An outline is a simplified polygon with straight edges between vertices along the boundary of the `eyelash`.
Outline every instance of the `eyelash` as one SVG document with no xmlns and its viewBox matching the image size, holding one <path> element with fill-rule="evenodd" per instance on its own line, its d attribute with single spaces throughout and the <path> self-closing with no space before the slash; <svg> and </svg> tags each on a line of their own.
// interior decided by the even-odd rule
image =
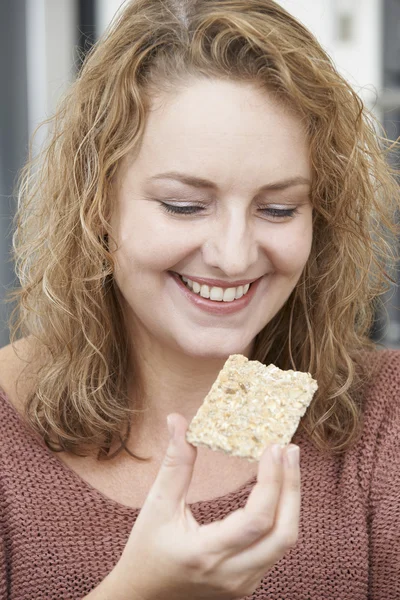
<svg viewBox="0 0 400 600">
<path fill-rule="evenodd" d="M 208 207 L 202 205 L 192 206 L 180 206 L 172 205 L 162 202 L 161 203 L 162 207 L 167 213 L 183 215 L 193 215 L 203 210 Z M 278 219 L 281 218 L 293 218 L 298 212 L 298 207 L 291 209 L 276 209 L 274 208 L 260 209 L 262 212 L 267 213 L 270 217 Z"/>
</svg>

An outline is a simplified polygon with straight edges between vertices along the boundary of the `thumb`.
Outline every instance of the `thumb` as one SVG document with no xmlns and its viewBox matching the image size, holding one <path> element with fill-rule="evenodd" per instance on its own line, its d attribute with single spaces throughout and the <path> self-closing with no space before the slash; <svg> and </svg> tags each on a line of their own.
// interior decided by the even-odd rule
<svg viewBox="0 0 400 600">
<path fill-rule="evenodd" d="M 170 432 L 170 439 L 168 447 L 161 466 L 158 473 L 151 490 L 153 496 L 175 511 L 177 506 L 186 500 L 186 496 L 192 479 L 193 471 L 197 455 L 197 448 L 188 443 L 185 438 L 186 433 L 188 426 L 186 419 L 178 413 L 171 413 L 168 417 L 168 428 Z"/>
</svg>

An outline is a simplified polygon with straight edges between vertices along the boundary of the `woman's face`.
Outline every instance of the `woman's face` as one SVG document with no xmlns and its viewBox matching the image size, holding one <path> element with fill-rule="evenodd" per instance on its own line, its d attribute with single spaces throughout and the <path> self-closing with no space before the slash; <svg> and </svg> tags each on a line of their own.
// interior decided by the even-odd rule
<svg viewBox="0 0 400 600">
<path fill-rule="evenodd" d="M 267 94 L 248 84 L 214 80 L 196 81 L 174 97 L 166 97 L 153 104 L 139 152 L 122 164 L 116 181 L 116 202 L 110 225 L 112 234 L 117 243 L 115 281 L 124 299 L 127 320 L 134 340 L 147 339 L 165 348 L 198 357 L 222 358 L 249 348 L 255 337 L 283 306 L 299 279 L 310 253 L 312 238 L 312 207 L 309 199 L 311 170 L 306 134 L 300 119 Z M 181 276 L 195 283 L 182 281 Z"/>
</svg>

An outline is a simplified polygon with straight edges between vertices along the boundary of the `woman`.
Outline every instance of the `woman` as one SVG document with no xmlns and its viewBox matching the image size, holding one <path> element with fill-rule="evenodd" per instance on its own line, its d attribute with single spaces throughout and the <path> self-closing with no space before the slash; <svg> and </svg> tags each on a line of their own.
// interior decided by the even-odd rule
<svg viewBox="0 0 400 600">
<path fill-rule="evenodd" d="M 124 12 L 92 52 L 54 119 L 52 137 L 41 158 L 25 167 L 13 246 L 21 287 L 14 292 L 13 345 L 1 350 L 1 591 L 4 598 L 144 599 L 323 598 L 386 599 L 400 597 L 399 494 L 400 485 L 398 456 L 400 357 L 397 351 L 378 351 L 368 337 L 377 297 L 387 288 L 387 266 L 394 237 L 398 190 L 373 123 L 358 97 L 337 72 L 313 36 L 273 0 L 137 0 L 127 3 Z M 289 447 L 276 455 L 268 446 L 258 464 L 187 444 L 185 431 L 228 356 L 235 353 L 286 369 L 309 371 L 318 382 L 318 390 Z M 297 449 L 301 450 L 302 483 L 301 488 Z"/>
</svg>

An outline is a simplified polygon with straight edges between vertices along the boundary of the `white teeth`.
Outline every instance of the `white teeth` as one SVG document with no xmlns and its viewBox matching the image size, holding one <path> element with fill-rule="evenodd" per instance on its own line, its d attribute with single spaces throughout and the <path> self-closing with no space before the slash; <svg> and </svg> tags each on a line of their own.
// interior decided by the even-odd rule
<svg viewBox="0 0 400 600">
<path fill-rule="evenodd" d="M 243 286 L 238 286 L 240 287 L 236 288 L 236 292 L 235 299 L 240 299 L 243 295 Z"/>
<path fill-rule="evenodd" d="M 229 288 L 225 290 L 223 296 L 223 301 L 226 302 L 230 302 L 234 300 L 235 298 L 236 288 Z"/>
<path fill-rule="evenodd" d="M 203 285 L 201 286 L 200 295 L 203 297 L 208 299 L 209 297 L 210 299 L 210 290 L 208 285 Z"/>
<path fill-rule="evenodd" d="M 212 287 L 210 291 L 210 299 L 213 300 L 218 301 L 222 301 L 224 292 L 222 288 L 216 287 Z"/>
<path fill-rule="evenodd" d="M 214 301 L 218 301 L 231 302 L 240 298 L 247 293 L 250 287 L 250 283 L 244 286 L 239 286 L 236 288 L 228 288 L 224 289 L 216 286 L 212 287 L 204 284 L 202 285 L 185 277 L 180 277 L 193 292 L 200 295 L 204 298 L 210 299 Z"/>
</svg>

